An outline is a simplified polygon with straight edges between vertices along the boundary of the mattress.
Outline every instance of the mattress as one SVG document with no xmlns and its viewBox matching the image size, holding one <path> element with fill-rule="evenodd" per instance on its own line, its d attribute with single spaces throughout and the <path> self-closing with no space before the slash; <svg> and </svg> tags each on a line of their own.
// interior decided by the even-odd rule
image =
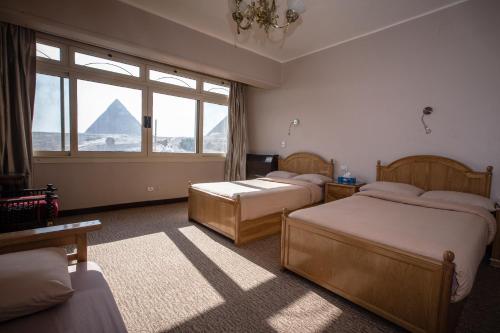
<svg viewBox="0 0 500 333">
<path fill-rule="evenodd" d="M 323 188 L 315 184 L 305 181 L 291 179 L 273 178 L 259 178 L 251 180 L 227 182 L 201 183 L 193 184 L 192 188 L 232 199 L 236 199 L 239 195 L 241 206 L 241 221 L 250 220 L 271 214 L 280 212 L 285 208 L 291 210 L 298 209 L 319 202 L 323 200 Z"/>
<path fill-rule="evenodd" d="M 0 324 L 0 333 L 21 333 L 25 332 L 50 333 L 86 333 L 109 332 L 118 333 L 127 331 L 110 289 L 97 264 L 90 262 L 83 262 L 68 267 L 71 278 L 72 286 L 75 291 L 72 297 L 64 303 L 31 315 L 14 319 Z"/>
<path fill-rule="evenodd" d="M 364 191 L 345 199 L 335 201 L 322 205 L 293 212 L 289 216 L 307 223 L 348 234 L 423 256 L 442 261 L 444 252 L 451 249 L 455 254 L 455 284 L 452 296 L 452 302 L 460 301 L 470 293 L 478 267 L 484 255 L 486 247 L 494 238 L 496 231 L 496 222 L 491 213 L 480 207 L 453 204 L 433 201 L 416 197 L 406 197 L 386 192 L 372 191 Z"/>
</svg>

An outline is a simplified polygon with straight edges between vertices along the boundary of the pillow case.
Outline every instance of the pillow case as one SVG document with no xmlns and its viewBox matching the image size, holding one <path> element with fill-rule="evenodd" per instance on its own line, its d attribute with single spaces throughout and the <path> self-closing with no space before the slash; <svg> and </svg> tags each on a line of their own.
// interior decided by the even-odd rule
<svg viewBox="0 0 500 333">
<path fill-rule="evenodd" d="M 393 182 L 383 181 L 375 181 L 377 182 L 370 183 L 365 185 L 360 188 L 360 191 L 365 191 L 372 190 L 388 192 L 396 193 L 409 196 L 418 196 L 425 192 L 424 190 L 417 187 L 409 184 Z"/>
<path fill-rule="evenodd" d="M 450 191 L 428 191 L 421 195 L 422 198 L 459 204 L 472 205 L 476 206 L 481 207 L 491 212 L 495 210 L 495 203 L 488 198 L 475 194 L 462 192 Z"/>
<path fill-rule="evenodd" d="M 311 183 L 315 184 L 319 186 L 323 186 L 326 182 L 333 182 L 332 178 L 319 174 L 303 174 L 293 177 L 293 179 L 307 181 Z"/>
<path fill-rule="evenodd" d="M 68 262 L 65 250 L 61 248 L 45 248 L 33 250 L 0 255 L 0 322 L 37 312 L 61 303 L 65 301 L 72 296 L 74 290 L 72 289 L 70 277 L 68 271 Z"/>
<path fill-rule="evenodd" d="M 299 174 L 291 172 L 283 171 L 272 171 L 266 175 L 266 177 L 277 178 L 283 178 L 287 179 L 292 178 L 298 175 Z"/>
</svg>

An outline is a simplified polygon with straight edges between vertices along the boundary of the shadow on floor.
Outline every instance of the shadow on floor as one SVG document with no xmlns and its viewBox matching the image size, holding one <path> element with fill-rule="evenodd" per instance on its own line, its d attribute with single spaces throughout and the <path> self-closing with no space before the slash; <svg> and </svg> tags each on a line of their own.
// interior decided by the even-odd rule
<svg viewBox="0 0 500 333">
<path fill-rule="evenodd" d="M 164 233 L 219 294 L 224 298 L 224 303 L 187 320 L 168 330 L 185 332 L 200 331 L 210 331 L 217 332 L 230 331 L 275 332 L 276 328 L 271 325 L 269 319 L 311 292 L 315 293 L 341 311 L 340 315 L 327 320 L 321 327 L 322 332 L 397 332 L 402 330 L 391 323 L 308 281 L 292 273 L 281 271 L 279 263 L 279 237 L 275 236 L 237 248 L 230 240 L 201 225 L 187 221 L 187 203 L 128 209 L 110 212 L 61 218 L 58 223 L 67 223 L 100 218 L 103 224 L 103 229 L 89 235 L 89 246 L 98 245 L 158 233 Z M 500 327 L 500 288 L 496 287 L 500 279 L 500 271 L 483 264 L 479 271 L 476 284 L 466 304 L 456 332 L 498 332 Z M 244 290 L 234 281 L 180 230 L 187 227 L 194 228 L 212 241 L 272 273 L 276 276 L 249 290 Z M 317 311 L 312 304 L 311 311 Z M 293 330 L 301 330 L 300 326 Z"/>
</svg>

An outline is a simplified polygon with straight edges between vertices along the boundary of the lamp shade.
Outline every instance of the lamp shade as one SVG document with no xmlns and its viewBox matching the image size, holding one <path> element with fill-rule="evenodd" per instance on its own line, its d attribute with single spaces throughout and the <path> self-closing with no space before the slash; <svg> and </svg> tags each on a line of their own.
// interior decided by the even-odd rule
<svg viewBox="0 0 500 333">
<path fill-rule="evenodd" d="M 288 0 L 288 9 L 290 9 L 299 14 L 301 14 L 305 12 L 305 5 L 303 1 L 301 0 Z"/>
</svg>

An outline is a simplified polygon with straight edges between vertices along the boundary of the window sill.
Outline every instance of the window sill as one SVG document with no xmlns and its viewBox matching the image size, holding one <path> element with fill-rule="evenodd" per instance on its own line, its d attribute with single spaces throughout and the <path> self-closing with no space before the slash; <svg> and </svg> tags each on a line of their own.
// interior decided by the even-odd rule
<svg viewBox="0 0 500 333">
<path fill-rule="evenodd" d="M 148 157 L 144 156 L 136 157 L 112 157 L 74 156 L 34 156 L 34 164 L 48 164 L 71 163 L 162 163 L 169 162 L 167 163 L 184 162 L 225 162 L 225 155 L 221 154 L 170 154 L 167 156 L 152 156 Z"/>
</svg>

